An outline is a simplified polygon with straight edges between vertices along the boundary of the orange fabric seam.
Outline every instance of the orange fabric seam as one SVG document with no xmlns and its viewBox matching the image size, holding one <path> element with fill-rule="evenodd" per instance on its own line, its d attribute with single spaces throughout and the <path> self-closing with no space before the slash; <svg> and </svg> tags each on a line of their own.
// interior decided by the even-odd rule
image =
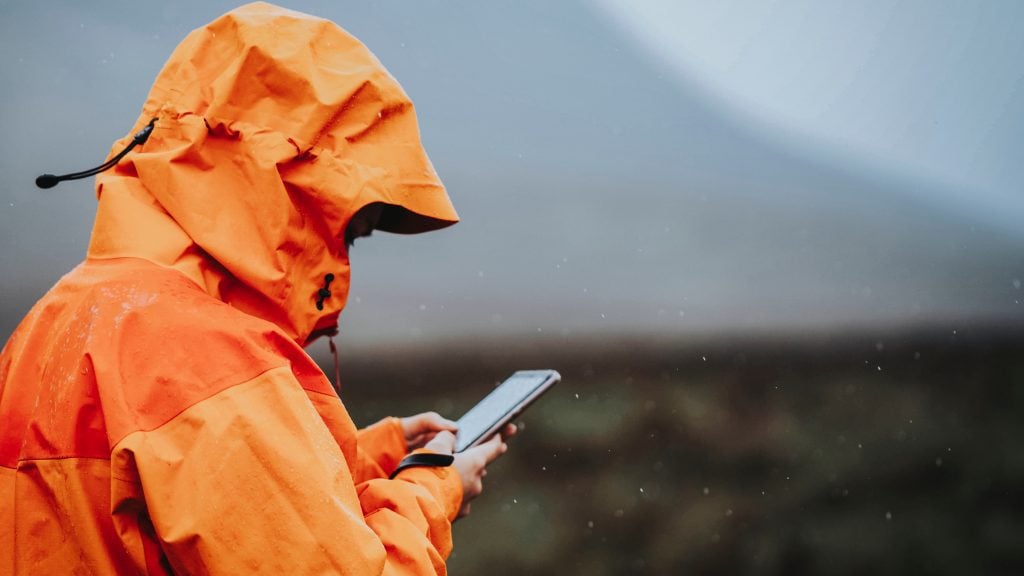
<svg viewBox="0 0 1024 576">
<path fill-rule="evenodd" d="M 336 394 L 313 389 L 307 388 L 303 386 L 302 389 L 307 392 L 316 394 L 328 397 L 329 398 L 341 400 Z"/>
<path fill-rule="evenodd" d="M 213 398 L 226 391 L 248 383 L 272 371 L 284 368 L 288 368 L 290 364 L 283 364 L 281 365 L 269 368 L 246 379 L 222 388 L 218 388 L 215 392 L 199 399 L 175 413 L 158 425 L 147 428 L 143 427 L 126 433 L 122 436 L 110 442 L 110 451 L 130 435 L 137 432 L 151 432 L 159 429 L 179 416 L 194 406 Z"/>
<path fill-rule="evenodd" d="M 91 456 L 61 455 L 57 456 L 34 457 L 20 458 L 17 461 L 18 463 L 40 461 L 47 461 L 71 459 L 87 460 L 110 461 L 109 457 L 105 458 L 101 457 Z M 5 468 L 11 470 L 18 470 L 16 468 L 0 465 L 0 468 Z"/>
</svg>

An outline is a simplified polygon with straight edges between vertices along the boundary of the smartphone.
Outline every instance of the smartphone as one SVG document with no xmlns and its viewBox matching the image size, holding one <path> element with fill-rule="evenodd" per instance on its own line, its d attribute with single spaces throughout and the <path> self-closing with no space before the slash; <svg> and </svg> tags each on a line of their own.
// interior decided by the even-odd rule
<svg viewBox="0 0 1024 576">
<path fill-rule="evenodd" d="M 516 372 L 503 382 L 459 419 L 455 451 L 460 452 L 484 442 L 510 422 L 537 398 L 561 379 L 559 373 L 554 370 L 523 370 Z"/>
</svg>

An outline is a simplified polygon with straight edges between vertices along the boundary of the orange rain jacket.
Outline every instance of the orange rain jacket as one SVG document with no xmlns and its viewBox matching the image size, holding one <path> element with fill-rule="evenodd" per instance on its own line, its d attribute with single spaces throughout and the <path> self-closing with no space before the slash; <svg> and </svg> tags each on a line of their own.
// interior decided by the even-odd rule
<svg viewBox="0 0 1024 576">
<path fill-rule="evenodd" d="M 461 483 L 454 468 L 410 468 L 387 480 L 406 450 L 399 422 L 391 418 L 359 432 L 329 382 L 301 347 L 316 330 L 333 327 L 347 296 L 349 265 L 342 232 L 354 212 L 371 202 L 388 203 L 380 228 L 409 234 L 439 228 L 458 219 L 421 145 L 412 103 L 366 47 L 331 22 L 260 3 L 244 6 L 191 33 L 174 52 L 157 79 L 134 130 L 157 118 L 151 138 L 97 181 L 98 211 L 87 259 L 58 282 L 18 327 L 0 356 L 0 574 L 245 574 L 402 574 L 443 573 L 451 545 L 450 523 L 461 504 Z M 321 310 L 315 303 L 327 273 L 335 276 Z"/>
</svg>

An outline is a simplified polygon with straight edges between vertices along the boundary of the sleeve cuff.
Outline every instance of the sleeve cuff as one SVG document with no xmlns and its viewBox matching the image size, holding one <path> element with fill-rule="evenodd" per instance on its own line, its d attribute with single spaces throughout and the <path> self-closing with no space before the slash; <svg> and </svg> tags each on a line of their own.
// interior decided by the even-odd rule
<svg viewBox="0 0 1024 576">
<path fill-rule="evenodd" d="M 449 522 L 455 521 L 462 504 L 463 492 L 462 481 L 455 466 L 448 466 L 416 466 L 404 468 L 393 477 L 397 480 L 411 482 L 421 486 L 430 492 L 438 503 L 445 509 Z M 411 455 L 427 455 L 444 456 L 424 449 L 416 449 Z"/>
<path fill-rule="evenodd" d="M 406 441 L 402 431 L 400 419 L 393 417 L 388 417 L 358 431 L 358 442 L 362 450 L 383 469 L 386 474 L 391 474 L 402 459 L 407 453 Z"/>
</svg>

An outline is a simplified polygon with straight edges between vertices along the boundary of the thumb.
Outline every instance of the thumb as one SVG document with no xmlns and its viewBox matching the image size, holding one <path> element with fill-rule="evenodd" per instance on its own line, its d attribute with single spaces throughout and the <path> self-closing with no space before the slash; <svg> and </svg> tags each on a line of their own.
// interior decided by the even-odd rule
<svg viewBox="0 0 1024 576">
<path fill-rule="evenodd" d="M 458 429 L 456 423 L 445 418 L 434 412 L 426 412 L 401 419 L 403 430 L 407 438 L 415 436 L 420 434 L 433 432 L 441 430 L 449 430 L 454 431 Z"/>
<path fill-rule="evenodd" d="M 448 430 L 454 432 L 456 431 L 458 427 L 456 422 L 445 418 L 435 412 L 429 412 L 423 415 L 423 422 L 422 426 L 429 431 L 440 430 Z"/>
<path fill-rule="evenodd" d="M 448 431 L 441 431 L 423 447 L 434 452 L 446 454 L 452 454 L 454 450 L 456 440 L 455 435 Z"/>
</svg>

